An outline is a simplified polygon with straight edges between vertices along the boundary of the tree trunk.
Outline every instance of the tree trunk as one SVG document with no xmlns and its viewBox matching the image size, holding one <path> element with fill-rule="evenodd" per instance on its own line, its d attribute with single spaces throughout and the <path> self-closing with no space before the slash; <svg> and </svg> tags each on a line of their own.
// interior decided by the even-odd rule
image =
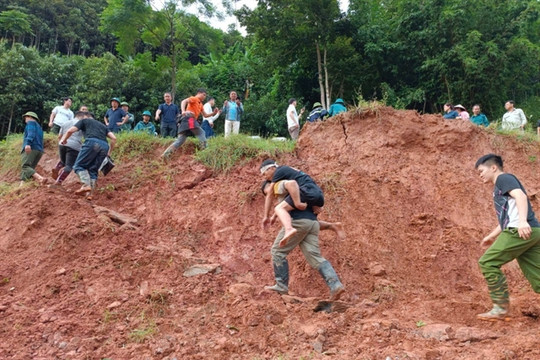
<svg viewBox="0 0 540 360">
<path fill-rule="evenodd" d="M 325 46 L 324 51 L 324 64 L 323 62 L 325 77 L 326 99 L 326 103 L 328 104 L 328 108 L 331 104 L 331 93 L 329 87 L 329 79 L 327 65 L 327 50 Z"/>
<path fill-rule="evenodd" d="M 10 133 L 11 126 L 13 117 L 15 101 L 14 99 L 11 105 L 10 115 L 9 119 L 7 132 L 6 136 L 8 136 Z"/>
<path fill-rule="evenodd" d="M 326 95 L 325 88 L 323 82 L 322 63 L 321 59 L 320 46 L 318 42 L 316 42 L 317 61 L 318 71 L 318 78 L 320 89 L 320 93 L 321 103 L 323 107 L 323 108 L 327 109 L 326 102 Z"/>
</svg>

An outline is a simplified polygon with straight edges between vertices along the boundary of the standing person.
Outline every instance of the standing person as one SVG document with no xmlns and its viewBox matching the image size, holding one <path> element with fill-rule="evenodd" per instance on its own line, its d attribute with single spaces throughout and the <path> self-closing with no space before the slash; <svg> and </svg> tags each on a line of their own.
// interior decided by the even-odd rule
<svg viewBox="0 0 540 360">
<path fill-rule="evenodd" d="M 459 104 L 454 107 L 458 113 L 458 115 L 455 119 L 468 120 L 466 121 L 470 120 L 470 116 L 465 107 L 460 104 Z"/>
<path fill-rule="evenodd" d="M 216 108 L 213 113 L 208 114 L 204 111 L 202 102 L 206 99 L 206 89 L 198 89 L 197 94 L 194 96 L 184 99 L 181 103 L 182 118 L 178 128 L 178 137 L 173 144 L 168 147 L 162 155 L 162 158 L 167 159 L 171 153 L 177 150 L 187 139 L 188 135 L 192 134 L 197 137 L 202 148 L 206 148 L 206 139 L 205 134 L 198 121 L 199 115 L 201 114 L 205 117 L 210 117 L 218 113 L 219 110 Z"/>
<path fill-rule="evenodd" d="M 134 115 L 130 113 L 129 112 L 129 103 L 125 102 L 121 102 L 121 106 L 123 111 L 127 114 L 127 120 L 123 120 L 121 127 L 120 125 L 120 130 L 123 131 L 131 131 L 134 123 Z"/>
<path fill-rule="evenodd" d="M 70 108 L 72 104 L 72 99 L 69 97 L 62 98 L 63 104 L 62 106 L 57 106 L 52 110 L 49 121 L 49 127 L 51 128 L 51 132 L 58 135 L 61 126 L 66 122 L 73 119 L 74 115 Z"/>
<path fill-rule="evenodd" d="M 158 107 L 155 114 L 155 121 L 159 123 L 161 117 L 160 131 L 161 137 L 177 137 L 177 124 L 176 119 L 180 112 L 178 106 L 172 102 L 172 97 L 171 93 L 167 92 L 163 96 L 165 102 Z"/>
<path fill-rule="evenodd" d="M 146 132 L 151 135 L 157 135 L 154 124 L 150 122 L 151 115 L 150 111 L 147 110 L 143 112 L 143 120 L 138 122 L 134 129 L 135 132 L 140 132 L 138 131 Z"/>
<path fill-rule="evenodd" d="M 311 122 L 321 121 L 324 120 L 324 117 L 329 115 L 328 114 L 327 110 L 323 108 L 321 103 L 319 102 L 315 102 L 312 110 L 309 114 L 307 118 L 308 121 Z"/>
<path fill-rule="evenodd" d="M 286 114 L 287 118 L 288 130 L 290 135 L 293 140 L 297 140 L 299 135 L 300 130 L 299 123 L 299 119 L 305 111 L 305 108 L 302 108 L 298 116 L 296 109 L 297 102 L 295 98 L 291 98 L 288 103 L 289 103 Z"/>
<path fill-rule="evenodd" d="M 446 103 L 443 107 L 445 115 L 444 113 L 443 118 L 445 119 L 449 119 L 447 120 L 455 119 L 457 118 L 459 114 L 458 113 L 454 108 L 454 106 L 450 103 Z"/>
<path fill-rule="evenodd" d="M 528 123 L 525 115 L 522 109 L 515 108 L 515 102 L 512 100 L 508 100 L 505 104 L 505 109 L 508 111 L 503 115 L 502 122 L 502 130 L 524 130 L 524 126 Z"/>
<path fill-rule="evenodd" d="M 111 108 L 107 110 L 107 111 L 104 117 L 104 121 L 106 126 L 108 130 L 114 133 L 118 133 L 120 131 L 121 127 L 127 120 L 127 115 L 123 109 L 119 107 L 120 105 L 120 100 L 116 97 L 111 99 L 110 104 L 111 104 Z"/>
<path fill-rule="evenodd" d="M 320 225 L 312 208 L 309 206 L 304 210 L 294 210 L 290 212 L 293 227 L 296 231 L 284 246 L 279 246 L 285 234 L 283 227 L 278 234 L 272 246 L 271 251 L 275 281 L 274 285 L 265 287 L 266 290 L 274 291 L 283 294 L 288 294 L 289 272 L 289 268 L 287 258 L 288 254 L 295 248 L 299 246 L 304 256 L 311 267 L 319 271 L 328 286 L 330 290 L 330 301 L 338 300 L 345 290 L 343 285 L 331 264 L 321 255 L 319 245 L 319 235 Z M 273 166 L 268 167 L 268 162 L 267 165 L 261 165 L 261 171 L 262 175 L 266 180 L 271 179 L 277 167 Z M 263 220 L 263 228 L 266 229 L 269 223 Z"/>
<path fill-rule="evenodd" d="M 230 91 L 230 99 L 224 102 L 223 110 L 222 110 L 225 114 L 225 123 L 224 136 L 227 137 L 231 134 L 239 134 L 240 123 L 244 110 L 243 105 L 237 95 L 236 91 Z"/>
<path fill-rule="evenodd" d="M 489 126 L 489 122 L 487 118 L 481 111 L 480 105 L 476 104 L 473 107 L 473 116 L 470 118 L 471 122 L 477 125 L 486 127 Z"/>
<path fill-rule="evenodd" d="M 87 106 L 85 105 L 81 105 L 79 109 L 80 112 L 87 112 L 89 111 Z"/>
<path fill-rule="evenodd" d="M 215 135 L 213 130 L 214 122 L 219 116 L 221 114 L 221 110 L 218 113 L 212 116 L 208 117 L 203 117 L 202 128 L 204 130 L 206 139 L 207 139 L 214 136 Z M 203 107 L 203 108 L 206 113 L 209 114 L 213 113 L 213 108 L 215 105 L 215 100 L 212 96 Z"/>
<path fill-rule="evenodd" d="M 494 183 L 493 199 L 499 224 L 493 231 L 482 240 L 481 245 L 489 247 L 479 260 L 480 269 L 486 280 L 493 307 L 490 311 L 476 316 L 481 320 L 491 320 L 505 319 L 509 311 L 509 293 L 506 278 L 500 268 L 505 264 L 516 259 L 523 273 L 536 293 L 540 293 L 540 226 L 523 186 L 515 176 L 503 171 L 503 160 L 499 155 L 489 154 L 481 157 L 476 163 L 475 167 L 484 183 Z"/>
<path fill-rule="evenodd" d="M 45 184 L 48 180 L 36 172 L 35 169 L 41 158 L 44 152 L 43 141 L 43 131 L 39 123 L 39 119 L 36 113 L 32 112 L 26 112 L 22 117 L 26 124 L 25 127 L 22 147 L 21 152 L 21 161 L 22 165 L 21 174 L 21 180 L 25 181 L 31 178 L 35 179 L 41 184 Z"/>
<path fill-rule="evenodd" d="M 328 111 L 329 115 L 330 116 L 334 116 L 340 113 L 346 112 L 347 110 L 344 103 L 343 99 L 339 98 L 330 106 L 330 107 Z"/>
<path fill-rule="evenodd" d="M 82 147 L 82 138 L 83 136 L 82 131 L 77 131 L 70 136 L 65 145 L 60 142 L 64 134 L 79 121 L 83 119 L 85 113 L 80 111 L 75 113 L 75 118 L 63 124 L 60 130 L 58 137 L 59 145 L 58 145 L 60 160 L 52 170 L 52 175 L 56 182 L 50 186 L 57 187 L 61 186 L 64 180 L 68 177 L 71 172 L 77 158 Z"/>
<path fill-rule="evenodd" d="M 540 139 L 540 120 L 538 120 L 537 127 L 537 134 Z"/>
<path fill-rule="evenodd" d="M 80 130 L 84 133 L 85 141 L 73 167 L 73 169 L 78 176 L 82 185 L 76 192 L 76 194 L 87 196 L 87 198 L 91 198 L 92 193 L 95 188 L 97 181 L 99 168 L 106 157 L 110 155 L 116 143 L 116 138 L 113 132 L 108 129 L 104 124 L 90 117 L 90 113 L 82 113 L 83 119 L 79 121 L 64 134 L 61 140 L 61 145 L 66 145 L 69 138 L 75 133 Z M 107 141 L 108 137 L 110 140 L 110 147 Z"/>
</svg>

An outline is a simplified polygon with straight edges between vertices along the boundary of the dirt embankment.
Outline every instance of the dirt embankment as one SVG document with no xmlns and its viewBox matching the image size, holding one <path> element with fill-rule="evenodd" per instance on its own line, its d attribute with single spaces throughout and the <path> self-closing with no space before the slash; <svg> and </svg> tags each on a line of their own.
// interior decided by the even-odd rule
<svg viewBox="0 0 540 360">
<path fill-rule="evenodd" d="M 73 177 L 66 185 L 66 193 L 36 187 L 1 200 L 0 226 L 0 358 L 5 359 L 307 359 L 387 359 L 540 359 L 539 315 L 540 299 L 525 281 L 516 263 L 506 265 L 511 292 L 513 322 L 506 323 L 480 323 L 474 316 L 490 307 L 487 291 L 476 262 L 482 251 L 478 241 L 497 224 L 491 202 L 491 185 L 481 184 L 472 166 L 478 157 L 492 151 L 504 156 L 507 171 L 518 175 L 531 196 L 540 189 L 537 143 L 497 135 L 466 123 L 446 122 L 439 117 L 383 108 L 367 113 L 341 115 L 303 129 L 295 154 L 278 160 L 310 173 L 325 190 L 327 205 L 321 219 L 343 222 L 348 238 L 341 242 L 331 233 L 321 233 L 321 252 L 332 262 L 348 291 L 333 312 L 313 311 L 318 301 L 329 293 L 318 273 L 309 267 L 298 250 L 290 254 L 291 290 L 299 299 L 262 292 L 263 286 L 273 282 L 269 249 L 277 228 L 265 234 L 259 228 L 263 200 L 259 188 L 258 159 L 225 175 L 215 174 L 191 159 L 190 150 L 176 156 L 166 171 L 152 163 L 152 157 L 118 166 L 111 175 L 100 180 L 101 192 L 91 204 L 71 194 L 77 185 Z M 54 166 L 54 149 L 49 149 L 41 163 L 46 171 Z M 539 210 L 539 201 L 533 195 L 533 206 Z M 198 270 L 210 273 L 193 276 Z M 119 218 L 108 209 L 125 216 Z"/>
</svg>

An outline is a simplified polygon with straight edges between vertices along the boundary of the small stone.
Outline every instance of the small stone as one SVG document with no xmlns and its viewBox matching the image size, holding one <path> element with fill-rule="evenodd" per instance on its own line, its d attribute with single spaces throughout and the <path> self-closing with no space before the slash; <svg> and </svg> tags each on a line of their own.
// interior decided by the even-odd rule
<svg viewBox="0 0 540 360">
<path fill-rule="evenodd" d="M 140 285 L 140 290 L 139 292 L 142 297 L 147 297 L 150 293 L 149 289 L 149 285 L 148 281 L 142 281 Z"/>
<path fill-rule="evenodd" d="M 57 275 L 64 275 L 66 273 L 66 269 L 65 268 L 61 268 L 59 269 L 54 273 Z"/>
<path fill-rule="evenodd" d="M 228 291 L 232 294 L 238 296 L 245 295 L 249 296 L 253 295 L 254 289 L 252 285 L 244 283 L 236 283 L 238 284 L 233 284 L 229 286 Z"/>
<path fill-rule="evenodd" d="M 430 338 L 435 339 L 439 341 L 446 341 L 452 339 L 454 336 L 454 332 L 452 328 L 449 324 L 430 324 L 420 329 L 419 333 L 425 338 Z"/>
<path fill-rule="evenodd" d="M 220 264 L 198 264 L 193 266 L 192 266 L 186 270 L 183 274 L 184 277 L 191 277 L 205 274 L 210 273 L 218 273 L 221 271 Z"/>
<path fill-rule="evenodd" d="M 383 276 L 386 274 L 386 270 L 385 269 L 381 264 L 374 262 L 369 264 L 369 271 L 371 275 L 376 276 Z"/>
<path fill-rule="evenodd" d="M 122 303 L 120 301 L 116 301 L 112 303 L 107 306 L 107 309 L 113 309 L 118 307 L 121 306 Z"/>
<path fill-rule="evenodd" d="M 60 349 L 63 349 L 67 347 L 68 343 L 64 341 L 62 342 L 60 342 L 58 346 Z"/>
<path fill-rule="evenodd" d="M 313 347 L 316 352 L 321 353 L 323 352 L 324 343 L 326 339 L 323 335 L 319 335 L 316 340 L 313 344 Z"/>
<path fill-rule="evenodd" d="M 470 342 L 479 341 L 490 339 L 496 339 L 500 336 L 488 330 L 481 329 L 472 327 L 461 327 L 456 330 L 455 337 L 458 341 L 463 342 L 472 341 Z"/>
<path fill-rule="evenodd" d="M 3 312 L 8 309 L 8 306 L 2 305 L 0 305 L 0 312 Z"/>
</svg>

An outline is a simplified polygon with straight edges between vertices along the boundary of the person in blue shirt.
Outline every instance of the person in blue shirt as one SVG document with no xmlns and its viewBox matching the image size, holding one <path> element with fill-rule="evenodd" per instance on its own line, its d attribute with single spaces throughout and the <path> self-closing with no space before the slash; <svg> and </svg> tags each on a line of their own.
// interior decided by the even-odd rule
<svg viewBox="0 0 540 360">
<path fill-rule="evenodd" d="M 230 95 L 230 100 L 225 100 L 224 105 L 222 111 L 225 115 L 225 123 L 224 136 L 226 137 L 231 134 L 238 134 L 239 132 L 241 118 L 243 114 L 244 110 L 243 105 L 237 95 L 236 91 L 231 91 L 229 97 Z"/>
<path fill-rule="evenodd" d="M 143 113 L 143 120 L 138 122 L 134 129 L 135 132 L 146 132 L 151 135 L 157 135 L 154 124 L 150 122 L 151 115 L 150 111 L 146 110 Z"/>
<path fill-rule="evenodd" d="M 313 105 L 313 109 L 312 110 L 309 114 L 307 118 L 308 121 L 311 122 L 321 121 L 325 119 L 323 118 L 328 115 L 328 111 L 321 106 L 323 105 L 319 102 L 315 102 Z"/>
<path fill-rule="evenodd" d="M 454 109 L 454 106 L 450 103 L 446 103 L 443 107 L 445 113 L 443 116 L 444 119 L 455 119 L 459 116 L 458 112 Z"/>
<path fill-rule="evenodd" d="M 120 100 L 117 98 L 112 98 L 110 104 L 111 102 L 111 108 L 107 110 L 107 111 L 104 117 L 104 121 L 107 128 L 110 132 L 117 133 L 121 130 L 121 126 L 128 121 L 128 115 L 123 109 L 119 107 L 120 105 Z"/>
<path fill-rule="evenodd" d="M 343 100 L 344 99 L 338 98 L 330 107 L 328 111 L 329 116 L 334 116 L 340 113 L 346 112 L 348 110 L 347 109 Z"/>
<path fill-rule="evenodd" d="M 177 123 L 176 119 L 180 112 L 179 107 L 172 102 L 172 97 L 171 93 L 167 92 L 164 95 L 164 103 L 159 106 L 155 114 L 155 119 L 156 123 L 160 121 L 160 117 L 161 115 L 160 133 L 162 137 L 177 137 Z"/>
<path fill-rule="evenodd" d="M 24 132 L 23 142 L 21 152 L 21 161 L 22 165 L 21 174 L 21 180 L 24 181 L 32 178 L 36 180 L 41 184 L 45 184 L 48 180 L 35 171 L 36 167 L 44 153 L 43 140 L 43 131 L 39 123 L 39 119 L 36 113 L 32 112 L 27 112 L 22 117 L 26 124 Z"/>
<path fill-rule="evenodd" d="M 481 112 L 480 105 L 476 104 L 473 107 L 473 114 L 470 118 L 470 121 L 476 125 L 483 126 L 485 127 L 489 126 L 489 122 L 486 116 L 482 113 Z"/>
</svg>

